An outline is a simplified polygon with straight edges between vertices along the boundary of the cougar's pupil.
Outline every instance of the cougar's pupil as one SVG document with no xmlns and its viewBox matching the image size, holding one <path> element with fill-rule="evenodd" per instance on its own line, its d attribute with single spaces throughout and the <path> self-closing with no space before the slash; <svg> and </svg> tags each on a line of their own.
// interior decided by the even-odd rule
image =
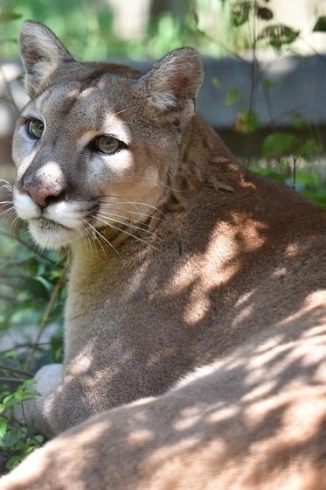
<svg viewBox="0 0 326 490">
<path fill-rule="evenodd" d="M 40 139 L 42 135 L 44 130 L 44 126 L 43 122 L 37 119 L 29 119 L 26 124 L 26 128 L 28 133 L 32 138 L 36 139 Z"/>
<path fill-rule="evenodd" d="M 96 150 L 102 153 L 107 154 L 111 154 L 118 150 L 120 147 L 120 141 L 117 139 L 113 137 L 105 135 L 101 135 L 103 136 L 98 137 L 95 142 L 95 146 Z"/>
</svg>

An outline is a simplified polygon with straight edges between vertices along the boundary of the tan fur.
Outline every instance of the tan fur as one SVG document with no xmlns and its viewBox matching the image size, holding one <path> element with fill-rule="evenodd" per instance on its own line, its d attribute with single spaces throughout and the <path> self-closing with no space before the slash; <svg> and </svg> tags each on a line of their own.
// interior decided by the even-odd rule
<svg viewBox="0 0 326 490">
<path fill-rule="evenodd" d="M 172 489 L 324 490 L 325 484 L 326 336 L 326 212 L 310 204 L 293 191 L 247 172 L 229 152 L 212 129 L 194 111 L 194 100 L 203 78 L 199 55 L 187 48 L 171 52 L 144 75 L 127 68 L 108 64 L 77 64 L 44 26 L 29 22 L 22 32 L 21 49 L 27 72 L 27 87 L 34 101 L 23 111 L 14 136 L 14 157 L 18 168 L 14 199 L 18 214 L 29 221 L 32 233 L 42 246 L 69 246 L 72 258 L 66 314 L 64 366 L 45 366 L 36 376 L 42 398 L 25 406 L 30 422 L 49 434 L 56 434 L 83 421 L 30 456 L 19 468 L 0 482 L 0 490 L 37 489 Z M 128 147 L 108 157 L 89 151 L 89 140 L 107 132 L 125 142 Z M 30 116 L 46 121 L 42 138 L 31 143 L 26 136 L 25 121 Z M 88 210 L 99 195 L 101 203 L 90 218 Z M 102 214 L 110 215 L 114 227 L 103 227 Z M 49 43 L 55 53 L 52 72 L 49 68 Z M 43 55 L 46 59 L 45 80 L 41 76 Z M 44 216 L 52 221 L 43 221 L 37 204 L 42 204 Z M 58 220 L 68 231 L 51 222 Z"/>
<path fill-rule="evenodd" d="M 326 490 L 325 472 L 326 325 L 300 326 L 295 321 L 288 321 L 273 334 L 265 330 L 254 341 L 236 350 L 230 355 L 196 373 L 192 380 L 160 397 L 141 400 L 94 417 L 89 421 L 64 433 L 33 454 L 11 474 L 0 481 L 0 490 L 89 490 L 153 490 L 217 490 L 221 489 L 240 490 Z M 304 312 L 312 321 L 318 318 L 318 311 L 307 305 Z"/>
</svg>

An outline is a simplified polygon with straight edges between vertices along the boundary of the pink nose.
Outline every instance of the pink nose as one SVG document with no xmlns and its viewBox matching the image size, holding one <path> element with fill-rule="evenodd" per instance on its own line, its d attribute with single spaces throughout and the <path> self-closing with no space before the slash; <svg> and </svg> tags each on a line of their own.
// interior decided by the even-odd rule
<svg viewBox="0 0 326 490">
<path fill-rule="evenodd" d="M 34 203 L 43 208 L 44 208 L 55 202 L 58 202 L 65 199 L 65 193 L 62 187 L 55 183 L 53 185 L 37 183 L 35 184 L 30 183 L 23 186 L 23 190 L 30 195 L 34 202 Z"/>
</svg>

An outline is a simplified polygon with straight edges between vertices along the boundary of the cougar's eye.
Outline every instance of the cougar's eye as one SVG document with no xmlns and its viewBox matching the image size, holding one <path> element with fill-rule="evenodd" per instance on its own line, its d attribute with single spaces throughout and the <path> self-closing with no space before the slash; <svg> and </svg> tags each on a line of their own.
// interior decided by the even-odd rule
<svg viewBox="0 0 326 490">
<path fill-rule="evenodd" d="M 31 118 L 26 121 L 26 130 L 29 136 L 34 139 L 40 139 L 42 136 L 44 129 L 44 123 L 41 121 L 37 119 Z"/>
<path fill-rule="evenodd" d="M 93 149 L 98 152 L 107 155 L 112 154 L 120 150 L 121 149 L 126 147 L 125 143 L 122 142 L 116 138 L 112 136 L 108 135 L 101 135 L 93 140 L 92 145 Z"/>
</svg>

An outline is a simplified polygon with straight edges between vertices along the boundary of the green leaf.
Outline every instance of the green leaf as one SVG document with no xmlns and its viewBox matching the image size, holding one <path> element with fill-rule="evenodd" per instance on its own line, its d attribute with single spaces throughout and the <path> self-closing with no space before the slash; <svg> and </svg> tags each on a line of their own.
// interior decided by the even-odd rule
<svg viewBox="0 0 326 490">
<path fill-rule="evenodd" d="M 215 88 L 219 88 L 221 86 L 221 82 L 220 78 L 217 77 L 217 76 L 213 76 L 211 80 L 213 85 L 214 85 Z"/>
<path fill-rule="evenodd" d="M 282 155 L 282 156 L 278 162 L 278 166 L 284 178 L 287 178 L 291 177 L 293 168 L 292 165 L 292 163 L 289 159 Z"/>
<path fill-rule="evenodd" d="M 16 400 L 20 403 L 26 400 L 34 398 L 41 395 L 40 394 L 40 393 L 35 390 L 31 390 L 30 387 L 34 385 L 37 382 L 33 379 L 29 379 L 20 385 L 17 390 L 13 395 L 14 395 Z"/>
<path fill-rule="evenodd" d="M 40 276 L 36 276 L 26 281 L 26 287 L 29 292 L 34 299 L 39 300 L 48 300 L 50 297 L 51 285 L 47 280 Z"/>
<path fill-rule="evenodd" d="M 236 3 L 232 6 L 231 15 L 231 20 L 232 24 L 236 27 L 238 27 L 242 25 L 248 21 L 250 13 L 252 9 L 252 3 L 249 1 L 241 1 Z"/>
<path fill-rule="evenodd" d="M 326 192 L 322 193 L 315 193 L 305 189 L 302 193 L 302 195 L 317 205 L 321 206 L 326 207 Z"/>
<path fill-rule="evenodd" d="M 257 165 L 255 165 L 250 167 L 250 170 L 253 172 L 278 182 L 284 183 L 284 177 L 277 171 L 273 169 L 268 168 Z"/>
<path fill-rule="evenodd" d="M 189 15 L 191 19 L 196 27 L 199 25 L 199 17 L 198 10 L 194 7 L 193 6 L 190 10 Z"/>
<path fill-rule="evenodd" d="M 52 336 L 50 341 L 51 349 L 51 353 L 53 358 L 55 362 L 62 362 L 63 352 L 63 332 L 58 332 Z"/>
<path fill-rule="evenodd" d="M 315 188 L 319 187 L 323 185 L 323 181 L 322 180 L 319 176 L 312 172 L 303 171 L 301 170 L 297 170 L 296 173 L 296 180 L 301 183 L 305 185 L 305 187 Z"/>
<path fill-rule="evenodd" d="M 16 358 L 19 354 L 19 352 L 18 351 L 13 349 L 13 350 L 8 351 L 3 354 L 2 354 L 4 358 Z"/>
<path fill-rule="evenodd" d="M 22 388 L 24 389 L 31 386 L 35 385 L 36 383 L 35 379 L 31 378 L 33 379 L 29 379 L 25 381 L 21 384 L 19 388 L 21 389 Z"/>
<path fill-rule="evenodd" d="M 15 393 L 14 393 L 7 396 L 3 399 L 2 403 L 5 407 L 5 409 L 11 408 L 11 407 L 15 405 L 16 401 L 15 397 Z"/>
<path fill-rule="evenodd" d="M 255 112 L 246 110 L 247 109 L 241 109 L 238 113 L 236 118 L 235 125 L 235 129 L 239 132 L 244 134 L 248 134 L 253 132 L 257 130 L 259 125 L 259 120 L 257 115 Z"/>
<path fill-rule="evenodd" d="M 270 79 L 263 79 L 262 84 L 264 89 L 269 90 L 274 86 L 273 80 L 272 82 Z"/>
<path fill-rule="evenodd" d="M 26 437 L 26 434 L 27 430 L 23 430 L 26 428 L 22 427 L 21 428 L 8 430 L 2 439 L 1 444 L 3 448 L 7 449 L 11 449 L 15 447 L 21 440 L 22 438 Z"/>
<path fill-rule="evenodd" d="M 22 460 L 24 457 L 23 455 L 19 456 L 15 455 L 15 456 L 10 457 L 7 463 L 6 464 L 6 469 L 11 470 L 15 468 Z"/>
<path fill-rule="evenodd" d="M 7 44 L 17 44 L 17 40 L 14 38 L 4 38 L 6 39 L 1 39 L 0 41 L 0 45 Z M 7 101 L 10 100 L 6 97 L 3 97 L 2 100 L 3 101 Z"/>
<path fill-rule="evenodd" d="M 262 7 L 258 5 L 256 8 L 256 14 L 258 18 L 263 20 L 267 21 L 271 20 L 274 16 L 273 12 L 269 8 L 265 7 Z"/>
<path fill-rule="evenodd" d="M 292 28 L 282 24 L 275 24 L 266 27 L 261 31 L 257 38 L 259 40 L 267 40 L 270 45 L 275 48 L 279 49 L 285 44 L 290 44 L 294 42 L 298 38 L 300 31 L 295 30 Z"/>
<path fill-rule="evenodd" d="M 317 20 L 317 21 L 313 29 L 313 32 L 326 32 L 326 16 L 320 16 Z"/>
<path fill-rule="evenodd" d="M 278 158 L 285 155 L 289 155 L 294 153 L 298 146 L 299 142 L 298 138 L 294 135 L 281 132 L 275 132 L 275 133 L 268 135 L 263 142 L 262 151 L 264 158 Z"/>
<path fill-rule="evenodd" d="M 304 143 L 298 150 L 298 154 L 307 161 L 312 161 L 316 156 L 316 155 L 321 153 L 322 151 L 322 145 L 314 138 L 308 138 Z"/>
<path fill-rule="evenodd" d="M 32 437 L 29 437 L 25 443 L 25 447 L 23 449 L 25 450 L 25 454 L 28 455 L 29 454 L 42 444 L 43 440 L 44 442 L 44 437 L 41 435 L 36 435 Z"/>
<path fill-rule="evenodd" d="M 243 99 L 243 95 L 239 90 L 235 89 L 229 89 L 227 92 L 226 96 L 226 100 L 225 101 L 227 107 L 231 106 L 240 101 Z"/>
<path fill-rule="evenodd" d="M 7 431 L 8 422 L 5 418 L 1 418 L 0 421 L 0 440 L 4 437 Z"/>
<path fill-rule="evenodd" d="M 290 123 L 294 128 L 299 129 L 306 129 L 308 126 L 308 124 L 306 120 L 298 113 L 294 111 L 289 114 L 289 119 Z"/>
<path fill-rule="evenodd" d="M 17 391 L 15 395 L 15 397 L 18 402 L 22 402 L 26 400 L 32 399 L 38 396 L 41 396 L 40 393 L 35 390 L 27 390 L 23 391 Z"/>
<path fill-rule="evenodd" d="M 33 436 L 33 441 L 34 439 L 35 443 L 39 445 L 43 443 L 44 441 L 44 436 L 43 436 L 39 434 L 40 435 L 37 435 Z"/>
<path fill-rule="evenodd" d="M 4 23 L 17 20 L 23 17 L 21 16 L 23 15 L 12 12 L 4 12 L 0 14 L 0 23 Z"/>
</svg>

